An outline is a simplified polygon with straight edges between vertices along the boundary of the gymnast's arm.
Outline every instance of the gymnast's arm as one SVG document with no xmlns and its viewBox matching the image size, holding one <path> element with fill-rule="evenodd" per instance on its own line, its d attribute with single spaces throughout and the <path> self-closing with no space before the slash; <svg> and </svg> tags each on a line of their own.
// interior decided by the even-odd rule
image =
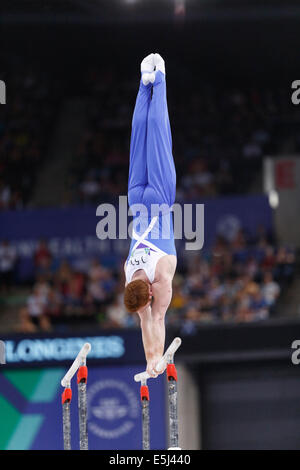
<svg viewBox="0 0 300 470">
<path fill-rule="evenodd" d="M 164 317 L 169 306 L 172 298 L 172 280 L 169 276 L 161 279 L 158 281 L 153 283 L 152 286 L 153 299 L 152 304 L 152 318 L 159 320 L 164 320 Z"/>
<path fill-rule="evenodd" d="M 165 325 L 164 318 L 172 296 L 172 285 L 170 280 L 161 281 L 159 282 L 154 282 L 152 285 L 152 293 L 153 295 L 152 306 L 148 305 L 145 308 L 138 312 L 140 317 L 141 323 L 142 335 L 146 359 L 147 361 L 147 371 L 151 377 L 155 377 L 158 373 L 162 373 L 164 371 L 157 371 L 156 366 L 163 354 L 165 342 Z"/>
<path fill-rule="evenodd" d="M 154 369 L 163 355 L 165 342 L 165 324 L 164 320 L 165 314 L 171 300 L 172 294 L 172 285 L 169 279 L 164 281 L 156 282 L 152 283 L 152 292 L 153 296 L 152 305 L 148 305 L 138 311 L 142 333 L 142 337 L 147 364 L 147 371 L 151 377 L 155 377 L 158 373 L 162 373 L 163 371 L 158 372 Z"/>
<path fill-rule="evenodd" d="M 176 268 L 177 263 L 177 259 L 174 255 L 170 255 L 162 258 L 158 263 L 155 281 L 152 285 L 153 302 L 152 303 L 152 315 L 154 319 L 164 321 L 164 317 L 169 306 L 172 298 L 172 283 Z"/>
</svg>

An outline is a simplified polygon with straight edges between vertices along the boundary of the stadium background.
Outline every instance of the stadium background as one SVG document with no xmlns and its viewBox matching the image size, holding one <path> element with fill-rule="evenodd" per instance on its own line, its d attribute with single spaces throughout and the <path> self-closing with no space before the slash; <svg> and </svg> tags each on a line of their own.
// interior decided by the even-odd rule
<svg viewBox="0 0 300 470">
<path fill-rule="evenodd" d="M 138 390 L 131 377 L 145 365 L 137 319 L 126 312 L 122 303 L 123 265 L 128 248 L 127 240 L 99 241 L 96 237 L 96 207 L 103 202 L 117 203 L 119 195 L 126 195 L 131 117 L 137 90 L 140 60 L 150 52 L 159 52 L 166 58 L 169 108 L 178 180 L 177 202 L 205 203 L 204 248 L 199 252 L 186 252 L 178 240 L 178 273 L 174 281 L 174 297 L 167 316 L 167 341 L 179 334 L 184 341 L 178 356 L 180 396 L 180 439 L 183 449 L 299 449 L 300 413 L 298 367 L 292 363 L 292 342 L 300 337 L 299 252 L 300 153 L 299 108 L 291 102 L 292 82 L 299 79 L 299 31 L 300 9 L 295 1 L 215 1 L 178 0 L 52 1 L 2 1 L 0 8 L 0 80 L 6 81 L 6 104 L 0 107 L 0 332 L 7 345 L 7 365 L 1 366 L 0 389 L 1 416 L 0 449 L 62 449 L 60 394 L 60 379 L 85 338 L 91 339 L 93 347 L 89 380 L 90 420 L 90 447 L 97 449 L 141 448 Z M 167 436 L 164 378 L 152 384 L 152 448 L 165 448 Z M 76 409 L 73 409 L 73 446 L 77 444 Z"/>
</svg>

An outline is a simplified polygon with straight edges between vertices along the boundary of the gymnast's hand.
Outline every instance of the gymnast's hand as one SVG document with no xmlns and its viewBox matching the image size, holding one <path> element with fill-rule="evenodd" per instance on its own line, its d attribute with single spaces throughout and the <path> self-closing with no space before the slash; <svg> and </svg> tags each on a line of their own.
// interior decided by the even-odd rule
<svg viewBox="0 0 300 470">
<path fill-rule="evenodd" d="M 165 367 L 160 371 L 157 370 L 156 367 L 159 361 L 161 360 L 162 356 L 160 355 L 155 355 L 155 356 L 147 361 L 147 368 L 146 370 L 149 375 L 154 378 L 156 378 L 158 375 L 163 373 L 165 369 Z"/>
</svg>

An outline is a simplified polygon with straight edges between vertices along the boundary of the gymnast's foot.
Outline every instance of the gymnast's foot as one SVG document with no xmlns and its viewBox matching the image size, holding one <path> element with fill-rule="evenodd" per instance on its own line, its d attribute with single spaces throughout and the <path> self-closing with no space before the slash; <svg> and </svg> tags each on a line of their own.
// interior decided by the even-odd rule
<svg viewBox="0 0 300 470">
<path fill-rule="evenodd" d="M 155 68 L 155 72 L 160 71 L 165 75 L 165 62 L 163 58 L 162 58 L 160 54 L 156 53 L 155 52 L 153 60 Z"/>
<path fill-rule="evenodd" d="M 142 82 L 145 86 L 149 84 L 149 83 L 153 83 L 155 79 L 155 75 L 154 71 L 155 67 L 154 62 L 154 58 L 155 54 L 152 53 L 145 57 L 141 63 Z"/>
</svg>

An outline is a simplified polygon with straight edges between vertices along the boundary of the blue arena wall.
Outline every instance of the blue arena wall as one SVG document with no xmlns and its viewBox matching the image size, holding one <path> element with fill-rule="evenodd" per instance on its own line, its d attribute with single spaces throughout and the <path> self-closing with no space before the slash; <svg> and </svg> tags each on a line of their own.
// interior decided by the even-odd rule
<svg viewBox="0 0 300 470">
<path fill-rule="evenodd" d="M 96 206 L 86 206 L 82 207 L 71 207 L 59 209 L 37 209 L 0 213 L 0 239 L 8 239 L 16 247 L 19 261 L 16 274 L 19 279 L 30 279 L 34 271 L 33 257 L 38 241 L 42 238 L 47 241 L 54 258 L 54 264 L 59 263 L 61 259 L 67 259 L 80 269 L 85 265 L 87 259 L 100 256 L 103 264 L 112 267 L 124 260 L 128 252 L 130 240 L 118 239 L 114 240 L 106 239 L 100 241 L 96 235 L 96 227 L 101 218 L 96 216 Z M 208 200 L 198 201 L 204 205 L 204 250 L 210 248 L 218 235 L 228 236 L 241 227 L 249 237 L 253 237 L 256 233 L 259 226 L 263 226 L 267 232 L 272 232 L 272 211 L 265 195 L 253 195 L 241 197 L 225 197 Z M 179 261 L 185 253 L 185 239 L 176 241 L 176 245 Z M 196 203 L 186 202 L 194 207 Z M 118 232 L 118 219 L 117 221 L 117 234 Z"/>
</svg>

